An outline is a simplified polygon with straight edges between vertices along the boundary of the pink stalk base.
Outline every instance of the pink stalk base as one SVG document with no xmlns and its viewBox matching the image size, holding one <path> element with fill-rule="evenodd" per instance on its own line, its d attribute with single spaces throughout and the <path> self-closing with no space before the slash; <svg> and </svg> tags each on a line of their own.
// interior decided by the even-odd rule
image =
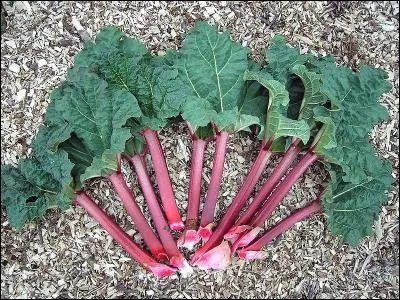
<svg viewBox="0 0 400 300">
<path fill-rule="evenodd" d="M 225 269 L 231 262 L 231 253 L 230 248 L 228 242 L 224 241 L 218 246 L 214 248 L 203 255 L 200 259 L 196 261 L 195 265 L 199 268 L 203 270 L 211 269 L 220 270 Z"/>
<path fill-rule="evenodd" d="M 143 133 L 150 153 L 158 185 L 161 198 L 168 222 L 172 230 L 180 230 L 184 228 L 184 225 L 181 218 L 175 199 L 169 174 L 165 159 L 164 153 L 159 140 L 158 136 L 156 132 L 150 129 L 146 129 Z"/>
<path fill-rule="evenodd" d="M 207 144 L 207 141 L 198 138 L 193 135 L 193 142 L 192 146 L 193 150 L 192 158 L 190 179 L 188 196 L 187 217 L 185 224 L 185 230 L 178 240 L 178 247 L 184 247 L 190 250 L 192 249 L 194 245 L 198 243 L 201 239 L 197 232 L 200 200 L 201 184 L 202 172 L 204 156 L 204 151 Z"/>
<path fill-rule="evenodd" d="M 204 204 L 200 225 L 202 227 L 206 227 L 213 223 L 214 219 L 215 209 L 219 193 L 223 172 L 225 158 L 226 152 L 226 148 L 229 137 L 229 133 L 225 131 L 222 131 L 217 134 L 215 151 L 212 169 L 211 179 Z"/>
<path fill-rule="evenodd" d="M 245 247 L 246 246 L 250 244 L 257 236 L 261 231 L 263 229 L 260 227 L 255 227 L 248 231 L 239 238 L 234 242 L 231 248 L 231 252 L 234 253 L 239 248 Z"/>
<path fill-rule="evenodd" d="M 224 235 L 224 239 L 229 241 L 232 243 L 233 243 L 245 232 L 252 229 L 252 227 L 248 225 L 238 225 L 240 226 L 236 226 L 232 227 L 230 231 Z"/>
<path fill-rule="evenodd" d="M 188 265 L 183 255 L 179 251 L 170 231 L 166 220 L 164 216 L 156 195 L 153 189 L 145 164 L 143 157 L 139 155 L 135 155 L 129 158 L 133 165 L 137 174 L 137 178 L 145 199 L 148 205 L 149 210 L 162 243 L 167 254 L 169 256 L 171 265 L 180 269 L 182 273 L 189 273 Z"/>
<path fill-rule="evenodd" d="M 200 242 L 201 239 L 196 230 L 189 229 L 185 229 L 184 233 L 180 236 L 177 242 L 177 246 L 180 248 L 185 248 L 189 250 L 192 250 L 195 245 Z"/>
<path fill-rule="evenodd" d="M 146 269 L 152 272 L 159 277 L 164 277 L 169 276 L 175 273 L 176 269 L 170 267 L 157 262 L 134 242 L 130 238 L 97 204 L 83 192 L 77 194 L 74 204 L 78 205 L 87 211 L 89 215 L 93 217 L 101 226 L 104 229 L 110 234 L 119 245 L 123 247 L 126 252 L 131 256 L 131 258 L 139 263 Z"/>
<path fill-rule="evenodd" d="M 223 239 L 224 235 L 234 223 L 242 208 L 245 204 L 261 175 L 263 170 L 271 155 L 270 147 L 272 140 L 267 143 L 263 143 L 256 159 L 242 186 L 220 221 L 216 230 L 202 247 L 196 251 L 191 260 L 193 264 L 203 255 L 212 248 L 219 244 Z"/>
<path fill-rule="evenodd" d="M 115 172 L 108 177 L 108 178 L 112 183 L 122 202 L 129 215 L 131 216 L 133 222 L 136 226 L 144 242 L 148 247 L 153 256 L 158 260 L 163 262 L 168 261 L 168 257 L 161 243 L 157 237 L 148 223 L 141 210 L 134 198 L 132 192 L 127 185 L 121 172 Z"/>
<path fill-rule="evenodd" d="M 238 254 L 240 258 L 249 260 L 254 259 L 262 259 L 267 256 L 266 252 L 261 251 L 261 249 L 279 235 L 285 232 L 297 223 L 309 217 L 315 213 L 321 210 L 320 196 L 317 199 L 308 205 L 298 210 L 275 225 L 271 228 L 260 238 L 249 246 L 245 248 L 238 250 Z"/>
<path fill-rule="evenodd" d="M 262 251 L 251 251 L 243 250 L 239 250 L 237 251 L 239 258 L 249 260 L 256 260 L 256 259 L 260 260 L 264 259 L 268 257 L 268 255 L 266 252 Z"/>
<path fill-rule="evenodd" d="M 211 236 L 212 234 L 212 230 L 215 226 L 215 223 L 210 223 L 204 227 L 200 226 L 198 230 L 198 234 L 201 239 L 202 239 L 203 243 L 203 244 L 207 242 Z"/>
</svg>

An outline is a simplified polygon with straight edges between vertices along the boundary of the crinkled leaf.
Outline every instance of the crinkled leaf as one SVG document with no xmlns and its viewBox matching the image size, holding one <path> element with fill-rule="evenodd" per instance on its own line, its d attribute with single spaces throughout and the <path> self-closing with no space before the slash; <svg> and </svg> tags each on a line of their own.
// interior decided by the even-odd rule
<svg viewBox="0 0 400 300">
<path fill-rule="evenodd" d="M 86 149 L 92 156 L 97 158 L 96 163 L 91 165 L 87 170 L 88 174 L 85 174 L 81 180 L 97 176 L 102 176 L 118 169 L 118 161 L 117 156 L 125 150 L 125 143 L 131 136 L 130 128 L 125 127 L 128 120 L 133 117 L 140 117 L 141 112 L 135 97 L 127 91 L 109 84 L 85 68 L 75 68 L 70 70 L 68 75 L 67 82 L 58 89 L 52 95 L 52 100 L 54 103 L 54 108 L 51 112 L 47 114 L 47 121 L 54 124 L 58 122 L 67 123 L 72 132 L 82 140 Z M 112 160 L 109 156 L 113 156 Z"/>
<path fill-rule="evenodd" d="M 359 73 L 355 73 L 346 68 L 336 67 L 334 63 L 328 61 L 318 66 L 319 70 L 322 74 L 323 87 L 322 91 L 327 96 L 331 103 L 330 118 L 336 127 L 335 134 L 337 146 L 333 148 L 322 147 L 323 145 L 317 145 L 317 151 L 319 155 L 330 161 L 340 165 L 343 172 L 343 180 L 349 182 L 356 184 L 365 179 L 366 175 L 364 168 L 368 155 L 374 152 L 368 142 L 368 135 L 375 124 L 384 119 L 387 115 L 386 108 L 379 104 L 378 98 L 384 93 L 388 91 L 390 86 L 386 80 L 386 76 L 384 72 L 380 70 L 366 67 L 362 67 Z M 320 143 L 327 142 L 321 138 Z M 327 131 L 331 136 L 333 131 Z M 323 109 L 319 109 L 320 114 Z"/>
<path fill-rule="evenodd" d="M 130 93 L 135 96 L 142 111 L 141 122 L 145 128 L 150 128 L 154 130 L 158 130 L 164 127 L 168 124 L 168 118 L 177 116 L 184 101 L 177 70 L 169 65 L 169 59 L 151 56 L 143 45 L 134 39 L 127 36 L 114 27 L 111 27 L 99 33 L 95 44 L 88 45 L 76 59 L 76 65 L 88 65 L 87 61 L 90 61 L 90 68 L 96 72 L 99 76 L 108 82 Z"/>
<path fill-rule="evenodd" d="M 109 26 L 97 33 L 95 41 L 86 43 L 84 48 L 75 58 L 75 67 L 88 67 L 93 70 L 101 71 L 105 77 L 112 79 L 116 85 L 124 86 L 128 82 L 130 87 L 134 87 L 134 81 L 125 80 L 129 78 L 135 79 L 134 75 L 138 68 L 137 63 L 149 52 L 144 45 L 135 39 L 128 37 L 121 31 L 117 28 L 113 26 Z M 121 49 L 125 55 L 123 60 L 120 54 Z"/>
<path fill-rule="evenodd" d="M 335 184 L 332 190 L 332 195 L 327 195 L 324 199 L 323 204 L 323 208 L 327 216 L 327 222 L 330 229 L 333 233 L 342 236 L 344 241 L 354 247 L 358 244 L 361 237 L 372 234 L 372 226 L 380 210 L 381 205 L 387 201 L 387 196 L 384 192 L 389 189 L 393 180 L 390 174 L 391 166 L 387 161 L 382 161 L 373 155 L 368 155 L 368 163 L 369 165 L 367 175 L 364 179 L 357 183 L 347 183 L 340 178 Z"/>
<path fill-rule="evenodd" d="M 286 115 L 287 106 L 289 102 L 289 96 L 288 92 L 283 84 L 275 80 L 271 79 L 271 75 L 263 71 L 254 72 L 250 71 L 246 71 L 244 78 L 247 80 L 255 80 L 268 89 L 269 96 L 268 103 L 268 108 L 266 114 L 266 123 L 264 131 L 264 136 L 265 140 L 274 139 L 285 136 L 291 136 L 300 138 L 306 144 L 310 136 L 310 128 L 304 120 L 295 120 L 289 119 Z"/>
<path fill-rule="evenodd" d="M 312 72 L 308 71 L 304 65 L 295 65 L 292 69 L 293 74 L 297 75 L 301 80 L 304 87 L 304 92 L 299 108 L 297 116 L 297 120 L 305 120 L 309 124 L 310 128 L 313 127 L 315 122 L 313 118 L 314 117 L 313 108 L 322 106 L 325 103 L 327 98 L 321 93 L 322 81 L 322 75 Z"/>
<path fill-rule="evenodd" d="M 76 185 L 71 175 L 74 165 L 68 158 L 68 153 L 61 150 L 54 153 L 50 151 L 47 147 L 48 140 L 53 138 L 59 132 L 57 128 L 53 127 L 49 128 L 42 126 L 32 144 L 34 158 L 20 160 L 19 164 L 17 168 L 8 165 L 2 166 L 1 175 L 1 202 L 6 206 L 8 218 L 10 225 L 18 230 L 22 228 L 24 224 L 38 217 L 43 216 L 47 209 L 53 207 L 57 206 L 62 209 L 67 209 L 70 205 L 75 196 Z"/>
<path fill-rule="evenodd" d="M 26 222 L 29 222 L 38 217 L 42 217 L 48 208 L 57 204 L 57 195 L 61 188 L 61 184 L 52 177 L 49 173 L 45 172 L 37 160 L 29 159 L 20 161 L 18 168 L 15 168 L 9 165 L 3 165 L 1 169 L 1 198 L 2 204 L 6 207 L 8 218 L 10 225 L 18 230 L 20 230 Z"/>
<path fill-rule="evenodd" d="M 311 54 L 300 55 L 300 49 L 296 48 L 292 48 L 287 45 L 283 36 L 278 35 L 271 39 L 269 48 L 266 53 L 268 64 L 265 70 L 272 75 L 275 80 L 279 81 L 285 85 L 288 79 L 292 69 L 295 65 L 299 65 L 304 64 L 313 57 Z"/>
<path fill-rule="evenodd" d="M 186 104 L 183 108 L 183 118 L 190 123 L 195 131 L 197 125 L 203 126 L 214 121 L 219 130 L 225 130 L 229 131 L 240 130 L 245 126 L 260 123 L 256 118 L 243 112 L 241 107 L 248 109 L 251 104 L 249 101 L 246 108 L 243 104 L 243 98 L 246 87 L 243 79 L 243 75 L 249 64 L 247 59 L 248 49 L 231 40 L 229 33 L 220 33 L 213 27 L 200 21 L 186 37 L 179 58 L 176 62 L 185 91 L 186 99 Z M 194 107 L 198 107 L 198 120 L 193 113 Z"/>
<path fill-rule="evenodd" d="M 376 124 L 386 119 L 388 115 L 386 108 L 379 104 L 378 100 L 381 95 L 390 90 L 390 84 L 386 81 L 387 75 L 383 70 L 362 66 L 359 73 L 355 73 L 348 68 L 340 67 L 336 67 L 333 62 L 327 62 L 318 65 L 319 71 L 322 75 L 323 85 L 322 92 L 331 102 L 333 106 L 341 109 L 347 113 L 343 114 L 344 118 L 341 122 L 346 131 L 351 131 L 352 134 L 363 136 L 367 135 Z M 338 134 L 343 134 L 339 128 Z"/>
</svg>

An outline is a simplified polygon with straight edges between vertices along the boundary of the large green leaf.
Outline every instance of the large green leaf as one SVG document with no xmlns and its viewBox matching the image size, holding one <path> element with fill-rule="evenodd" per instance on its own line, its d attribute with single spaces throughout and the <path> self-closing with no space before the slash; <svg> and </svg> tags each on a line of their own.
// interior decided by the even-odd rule
<svg viewBox="0 0 400 300">
<path fill-rule="evenodd" d="M 75 196 L 74 193 L 77 187 L 71 175 L 74 164 L 69 160 L 67 152 L 61 150 L 54 153 L 47 148 L 47 142 L 60 132 L 57 127 L 41 127 L 36 137 L 33 142 L 33 158 L 21 160 L 17 168 L 7 165 L 2 166 L 1 173 L 1 202 L 5 205 L 10 225 L 18 230 L 22 228 L 25 223 L 31 221 L 37 217 L 43 216 L 47 209 L 53 207 L 58 207 L 62 209 L 68 208 Z"/>
<path fill-rule="evenodd" d="M 324 63 L 318 64 L 314 64 L 322 75 L 323 86 L 321 90 L 324 95 L 327 96 L 333 106 L 345 111 L 344 118 L 341 122 L 346 130 L 350 131 L 349 134 L 354 134 L 362 137 L 368 134 L 374 126 L 388 117 L 386 108 L 381 105 L 378 100 L 381 95 L 390 90 L 390 84 L 386 81 L 387 75 L 383 70 L 362 66 L 360 72 L 356 73 L 349 69 L 344 67 L 338 67 L 331 61 L 324 61 Z"/>
<path fill-rule="evenodd" d="M 369 154 L 374 153 L 371 147 L 368 143 L 368 135 L 374 125 L 383 120 L 387 117 L 387 113 L 386 108 L 379 104 L 379 98 L 383 93 L 388 91 L 390 86 L 386 80 L 386 76 L 384 72 L 380 70 L 367 67 L 362 67 L 359 73 L 355 73 L 346 68 L 338 67 L 331 61 L 324 61 L 324 63 L 318 64 L 314 64 L 314 68 L 318 70 L 322 75 L 323 86 L 322 91 L 329 100 L 331 107 L 329 114 L 329 118 L 334 124 L 335 129 L 334 133 L 337 147 L 322 147 L 329 139 L 321 139 L 316 149 L 317 154 L 329 161 L 340 165 L 344 174 L 342 180 L 356 184 L 366 178 L 364 167 Z M 314 112 L 320 116 L 320 121 L 323 121 L 323 108 L 315 108 Z M 333 130 L 329 130 L 325 133 L 332 136 Z"/>
<path fill-rule="evenodd" d="M 361 238 L 372 233 L 372 226 L 380 210 L 381 205 L 387 201 L 387 196 L 385 192 L 389 189 L 394 179 L 390 176 L 391 165 L 386 161 L 382 161 L 374 155 L 369 154 L 364 156 L 367 161 L 368 168 L 365 178 L 357 183 L 348 183 L 343 180 L 339 174 L 338 181 L 333 183 L 332 191 L 324 198 L 323 205 L 324 212 L 326 213 L 328 226 L 333 233 L 341 236 L 345 242 L 355 247 Z"/>
<path fill-rule="evenodd" d="M 59 125 L 63 127 L 67 125 L 70 130 L 69 134 L 73 133 L 82 141 L 85 148 L 83 155 L 90 153 L 95 160 L 82 176 L 81 181 L 94 177 L 107 175 L 118 169 L 118 157 L 125 149 L 125 142 L 132 137 L 130 129 L 125 126 L 130 118 L 137 118 L 141 116 L 141 112 L 135 97 L 132 94 L 125 90 L 109 84 L 87 69 L 83 67 L 71 69 L 68 74 L 67 82 L 65 83 L 52 94 L 52 99 L 53 103 L 52 108 L 46 115 L 46 121 L 51 124 Z"/>
<path fill-rule="evenodd" d="M 273 139 L 272 140 L 288 136 L 297 137 L 301 139 L 303 143 L 307 143 L 310 136 L 310 128 L 304 120 L 292 120 L 287 117 L 287 106 L 289 102 L 289 95 L 284 85 L 278 81 L 274 80 L 270 74 L 264 71 L 246 71 L 244 76 L 245 80 L 255 80 L 268 90 L 268 107 L 266 113 L 266 122 L 264 132 L 264 139 L 267 140 Z"/>
<path fill-rule="evenodd" d="M 203 22 L 199 22 L 186 36 L 179 56 L 175 56 L 175 65 L 179 68 L 180 79 L 183 84 L 185 99 L 185 104 L 182 109 L 182 116 L 195 130 L 200 126 L 205 126 L 210 123 L 215 123 L 218 129 L 233 132 L 244 129 L 253 124 L 259 124 L 259 112 L 256 108 L 262 99 L 258 97 L 257 93 L 260 89 L 254 84 L 248 92 L 247 89 L 251 84 L 246 84 L 243 78 L 244 71 L 250 67 L 247 57 L 249 50 L 238 43 L 232 41 L 228 32 L 220 33 L 213 27 Z"/>
<path fill-rule="evenodd" d="M 97 34 L 95 43 L 88 44 L 75 61 L 75 66 L 88 66 L 102 78 L 107 82 L 129 92 L 136 97 L 143 114 L 140 118 L 143 127 L 158 130 L 166 126 L 169 118 L 177 116 L 184 102 L 184 96 L 182 93 L 181 83 L 178 79 L 178 71 L 167 63 L 170 62 L 161 57 L 157 57 L 150 55 L 145 47 L 135 39 L 128 37 L 115 27 L 108 27 Z"/>
</svg>

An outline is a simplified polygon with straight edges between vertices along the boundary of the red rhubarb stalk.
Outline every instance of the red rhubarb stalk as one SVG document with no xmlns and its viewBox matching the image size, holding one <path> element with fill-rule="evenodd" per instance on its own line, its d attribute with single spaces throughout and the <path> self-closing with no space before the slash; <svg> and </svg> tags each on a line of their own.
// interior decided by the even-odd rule
<svg viewBox="0 0 400 300">
<path fill-rule="evenodd" d="M 184 228 L 184 225 L 181 218 L 175 199 L 169 174 L 165 159 L 164 153 L 162 149 L 161 144 L 158 137 L 157 132 L 150 129 L 146 129 L 143 133 L 146 140 L 153 164 L 154 169 L 159 189 L 160 195 L 169 225 L 172 230 L 180 230 Z"/>
<path fill-rule="evenodd" d="M 319 157 L 315 153 L 308 151 L 304 156 L 295 166 L 289 173 L 272 194 L 267 200 L 265 204 L 262 208 L 258 214 L 250 223 L 250 228 L 254 228 L 251 231 L 247 230 L 236 240 L 232 246 L 232 253 L 234 253 L 236 249 L 247 246 L 250 243 L 256 238 L 255 232 L 259 232 L 264 225 L 265 221 L 270 217 L 272 213 L 275 209 L 288 193 L 295 183 L 300 176 L 307 170 L 309 166 L 313 164 Z"/>
<path fill-rule="evenodd" d="M 200 198 L 202 172 L 205 148 L 207 144 L 206 140 L 195 138 L 192 144 L 193 151 L 192 158 L 190 180 L 189 186 L 188 199 L 187 216 L 185 224 L 185 231 L 180 237 L 178 241 L 178 247 L 184 247 L 190 250 L 200 241 L 200 237 L 197 233 L 198 225 L 198 221 Z"/>
<path fill-rule="evenodd" d="M 288 230 L 297 223 L 309 217 L 315 213 L 321 210 L 321 205 L 320 198 L 318 198 L 306 206 L 302 208 L 297 210 L 289 216 L 284 219 L 275 225 L 271 228 L 261 237 L 250 245 L 244 248 L 237 251 L 240 258 L 245 259 L 261 259 L 266 257 L 267 253 L 260 250 L 275 238 Z"/>
<path fill-rule="evenodd" d="M 137 178 L 145 199 L 148 205 L 149 210 L 162 243 L 172 265 L 180 269 L 182 273 L 190 273 L 192 270 L 183 256 L 179 251 L 171 233 L 153 188 L 145 163 L 143 157 L 139 155 L 134 155 L 129 158 L 133 165 L 137 174 Z"/>
<path fill-rule="evenodd" d="M 226 148 L 229 137 L 229 133 L 225 131 L 222 131 L 217 134 L 216 141 L 216 145 L 213 163 L 212 169 L 211 180 L 208 188 L 206 197 L 202 213 L 199 232 L 200 235 L 203 239 L 203 231 L 210 231 L 213 226 L 215 210 L 216 205 L 219 193 L 223 172 L 225 158 L 226 152 Z"/>
<path fill-rule="evenodd" d="M 139 263 L 146 269 L 152 272 L 159 277 L 164 277 L 169 276 L 175 273 L 176 269 L 157 262 L 134 242 L 90 197 L 82 192 L 78 193 L 74 203 L 83 208 L 100 224 L 102 228 L 106 230 L 113 238 L 131 257 L 133 259 Z"/>
<path fill-rule="evenodd" d="M 160 261 L 167 261 L 168 257 L 161 243 L 157 237 L 148 223 L 140 208 L 135 200 L 131 190 L 130 190 L 125 181 L 121 172 L 113 172 L 108 178 L 112 183 L 122 202 L 125 208 L 132 219 L 145 243 L 148 247 L 150 251 L 155 258 Z"/>
<path fill-rule="evenodd" d="M 218 226 L 207 242 L 199 249 L 195 253 L 191 261 L 194 264 L 202 255 L 222 241 L 224 235 L 234 223 L 236 218 L 239 214 L 247 199 L 251 193 L 260 177 L 265 166 L 271 155 L 270 147 L 272 142 L 263 143 L 256 160 L 246 178 L 241 188 L 220 221 Z"/>
<path fill-rule="evenodd" d="M 291 145 L 280 162 L 276 167 L 271 175 L 254 198 L 250 205 L 246 208 L 244 212 L 239 218 L 236 222 L 234 227 L 232 227 L 227 234 L 225 234 L 224 238 L 233 242 L 237 239 L 239 233 L 243 232 L 246 228 L 248 223 L 254 216 L 257 211 L 264 201 L 278 184 L 300 152 L 301 148 L 300 145 L 301 139 L 296 138 Z"/>
</svg>

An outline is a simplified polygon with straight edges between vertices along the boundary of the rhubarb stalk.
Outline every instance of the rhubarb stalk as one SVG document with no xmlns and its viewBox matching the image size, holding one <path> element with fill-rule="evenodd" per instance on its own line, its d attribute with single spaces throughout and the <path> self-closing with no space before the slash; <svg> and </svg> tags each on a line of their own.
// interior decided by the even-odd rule
<svg viewBox="0 0 400 300">
<path fill-rule="evenodd" d="M 158 201 L 157 197 L 154 191 L 146 166 L 143 157 L 139 155 L 134 155 L 128 158 L 133 165 L 137 174 L 137 178 L 145 199 L 148 205 L 149 210 L 162 243 L 172 265 L 180 269 L 182 273 L 186 274 L 191 273 L 192 270 L 183 256 L 179 251 L 170 231 L 168 225 Z M 164 208 L 165 211 L 168 211 L 168 208 Z"/>
<path fill-rule="evenodd" d="M 181 218 L 175 199 L 169 174 L 165 159 L 164 153 L 162 149 L 161 144 L 158 137 L 157 132 L 150 129 L 146 129 L 143 133 L 144 136 L 149 149 L 159 189 L 160 195 L 169 225 L 172 230 L 180 230 L 184 228 L 184 225 Z"/>
<path fill-rule="evenodd" d="M 237 239 L 238 235 L 248 228 L 248 224 L 264 201 L 269 195 L 280 181 L 287 171 L 300 152 L 301 148 L 300 144 L 301 140 L 296 138 L 291 145 L 283 157 L 270 176 L 256 195 L 250 205 L 246 208 L 244 212 L 239 218 L 236 222 L 234 227 L 231 228 L 229 232 L 225 234 L 224 238 L 233 242 Z"/>
<path fill-rule="evenodd" d="M 198 250 L 196 252 L 192 258 L 192 263 L 196 263 L 196 262 L 202 255 L 222 241 L 223 236 L 226 232 L 235 222 L 235 218 L 239 215 L 240 211 L 251 192 L 254 188 L 261 175 L 264 168 L 271 155 L 270 147 L 272 142 L 266 142 L 268 143 L 263 143 L 256 159 L 241 188 L 232 202 L 228 208 L 226 212 L 220 221 L 218 226 L 215 231 L 204 245 Z"/>
<path fill-rule="evenodd" d="M 121 172 L 113 172 L 108 178 L 112 183 L 122 202 L 124 206 L 128 213 L 131 217 L 145 243 L 148 247 L 150 251 L 155 258 L 160 261 L 165 261 L 169 259 L 161 243 L 157 237 L 148 223 L 140 208 L 135 200 L 131 190 L 130 190 L 125 181 Z"/>
<path fill-rule="evenodd" d="M 201 218 L 199 234 L 203 239 L 207 239 L 211 232 L 211 230 L 214 225 L 214 219 L 215 209 L 219 193 L 223 172 L 225 158 L 226 152 L 226 148 L 229 137 L 229 133 L 225 131 L 220 131 L 222 132 L 217 133 L 216 141 L 216 145 L 212 169 L 211 180 L 208 188 L 206 197 Z"/>
<path fill-rule="evenodd" d="M 185 225 L 185 231 L 180 237 L 178 241 L 178 247 L 185 247 L 190 250 L 200 241 L 200 237 L 197 233 L 198 225 L 198 221 L 200 198 L 201 186 L 202 170 L 204 157 L 204 153 L 207 142 L 206 140 L 195 138 L 192 144 L 193 151 L 192 158 L 190 179 L 188 196 L 188 200 L 187 215 Z"/>
<path fill-rule="evenodd" d="M 321 206 L 320 197 L 318 198 L 306 206 L 302 208 L 297 210 L 289 216 L 284 219 L 272 227 L 261 237 L 256 241 L 244 248 L 237 251 L 240 258 L 249 260 L 256 259 L 262 259 L 266 257 L 267 253 L 261 250 L 262 248 L 275 238 L 288 230 L 297 223 L 309 217 L 315 213 L 321 210 Z"/>
<path fill-rule="evenodd" d="M 157 262 L 134 242 L 95 202 L 84 193 L 80 191 L 75 199 L 75 204 L 85 209 L 113 238 L 131 257 L 133 259 L 139 263 L 146 269 L 152 272 L 159 277 L 164 277 L 169 276 L 175 273 L 176 269 Z"/>
<path fill-rule="evenodd" d="M 243 232 L 240 237 L 236 240 L 232 246 L 232 253 L 238 248 L 247 246 L 248 244 L 252 242 L 262 228 L 266 220 L 270 217 L 272 213 L 279 204 L 284 198 L 293 186 L 297 180 L 308 168 L 311 165 L 319 158 L 314 152 L 308 151 L 304 156 L 295 166 L 289 173 L 272 194 L 267 200 L 261 211 L 258 214 L 249 224 L 250 227 Z"/>
</svg>

